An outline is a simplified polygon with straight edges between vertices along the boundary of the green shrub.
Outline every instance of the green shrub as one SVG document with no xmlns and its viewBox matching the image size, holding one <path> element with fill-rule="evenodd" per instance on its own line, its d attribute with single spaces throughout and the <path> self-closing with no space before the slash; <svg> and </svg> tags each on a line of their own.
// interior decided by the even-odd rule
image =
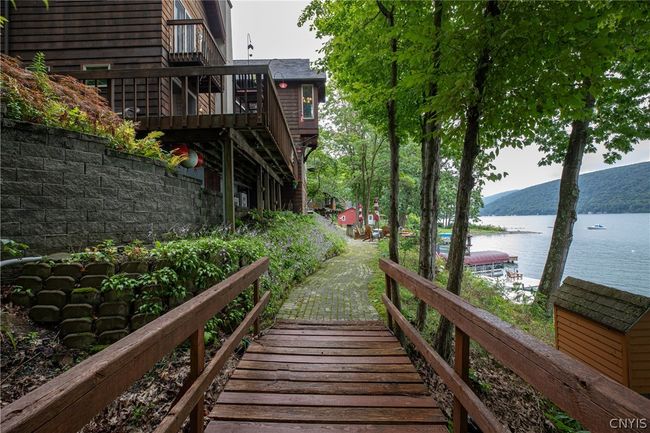
<svg viewBox="0 0 650 433">
<path fill-rule="evenodd" d="M 217 230 L 206 236 L 182 239 L 166 242 L 157 242 L 149 251 L 139 242 L 130 243 L 120 255 L 112 241 L 105 241 L 83 253 L 73 255 L 73 261 L 119 261 L 128 258 L 154 258 L 159 269 L 134 278 L 119 273 L 103 281 L 101 291 L 133 292 L 141 303 L 138 312 L 160 314 L 165 311 L 159 300 L 172 297 L 182 300 L 187 294 L 187 290 L 201 292 L 220 282 L 244 266 L 264 257 L 269 257 L 269 272 L 260 278 L 262 291 L 271 291 L 271 300 L 264 313 L 264 319 L 274 318 L 285 299 L 291 287 L 315 271 L 323 260 L 343 252 L 346 245 L 343 238 L 319 224 L 313 216 L 299 215 L 288 212 L 255 212 L 244 219 L 238 232 L 234 234 Z M 253 306 L 252 290 L 245 290 L 215 317 L 206 324 L 205 335 L 206 342 L 215 340 L 219 331 L 230 331 L 236 327 Z"/>
</svg>

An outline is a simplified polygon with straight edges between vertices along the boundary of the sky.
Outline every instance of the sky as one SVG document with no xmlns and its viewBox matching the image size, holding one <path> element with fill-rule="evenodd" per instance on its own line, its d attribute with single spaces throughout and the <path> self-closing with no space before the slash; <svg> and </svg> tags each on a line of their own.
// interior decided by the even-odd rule
<svg viewBox="0 0 650 433">
<path fill-rule="evenodd" d="M 313 61 L 319 58 L 318 51 L 322 44 L 307 27 L 298 27 L 297 22 L 302 10 L 307 6 L 308 1 L 244 0 L 233 0 L 232 19 L 233 49 L 235 59 L 246 59 L 247 34 L 250 33 L 254 49 L 252 58 L 308 58 Z M 483 195 L 487 196 L 505 191 L 522 188 L 557 179 L 561 176 L 562 166 L 558 164 L 542 167 L 537 165 L 542 155 L 535 148 L 523 149 L 503 149 L 494 164 L 499 172 L 507 172 L 508 176 L 497 182 L 489 182 L 484 186 Z M 650 140 L 640 143 L 633 152 L 626 155 L 614 165 L 605 164 L 602 159 L 602 147 L 597 153 L 585 155 L 581 169 L 583 173 L 650 160 Z"/>
</svg>

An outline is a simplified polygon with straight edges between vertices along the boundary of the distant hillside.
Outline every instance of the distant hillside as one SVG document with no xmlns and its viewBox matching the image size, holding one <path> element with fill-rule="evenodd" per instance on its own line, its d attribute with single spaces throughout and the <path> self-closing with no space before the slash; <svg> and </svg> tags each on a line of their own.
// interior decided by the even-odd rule
<svg viewBox="0 0 650 433">
<path fill-rule="evenodd" d="M 511 194 L 520 190 L 508 190 L 510 191 L 506 191 L 488 196 L 482 198 L 484 206 L 486 206 L 491 203 L 501 198 Z"/>
<path fill-rule="evenodd" d="M 580 194 L 578 205 L 578 213 L 645 213 L 650 212 L 650 162 L 635 164 L 613 168 L 585 174 L 580 176 L 579 180 Z M 551 215 L 556 213 L 559 190 L 559 179 L 513 192 L 486 203 L 480 215 Z"/>
</svg>

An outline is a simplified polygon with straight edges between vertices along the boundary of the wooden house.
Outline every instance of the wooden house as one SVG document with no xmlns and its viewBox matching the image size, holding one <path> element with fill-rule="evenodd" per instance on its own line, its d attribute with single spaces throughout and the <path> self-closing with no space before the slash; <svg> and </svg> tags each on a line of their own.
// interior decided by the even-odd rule
<svg viewBox="0 0 650 433">
<path fill-rule="evenodd" d="M 137 123 L 139 135 L 154 130 L 164 131 L 163 144 L 170 149 L 182 144 L 204 155 L 204 166 L 186 173 L 203 181 L 204 188 L 223 194 L 223 221 L 232 226 L 237 216 L 251 209 L 286 209 L 304 213 L 306 205 L 304 161 L 317 144 L 318 130 L 318 103 L 325 97 L 325 75 L 312 70 L 307 59 L 280 59 L 238 62 L 232 59 L 231 2 L 227 0 L 52 0 L 46 9 L 41 0 L 23 0 L 12 7 L 9 2 L 2 2 L 2 15 L 9 17 L 9 23 L 3 30 L 3 52 L 29 63 L 38 51 L 44 52 L 49 72 L 68 74 L 98 89 L 116 113 Z"/>
<path fill-rule="evenodd" d="M 642 394 L 650 394 L 650 298 L 570 277 L 567 277 L 553 296 L 555 322 L 556 348 L 582 361 L 616 381 Z"/>
</svg>

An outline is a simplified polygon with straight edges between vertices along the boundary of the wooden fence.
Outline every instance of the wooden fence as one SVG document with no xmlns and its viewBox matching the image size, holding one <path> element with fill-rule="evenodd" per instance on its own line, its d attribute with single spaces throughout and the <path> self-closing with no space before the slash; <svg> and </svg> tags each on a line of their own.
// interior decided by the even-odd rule
<svg viewBox="0 0 650 433">
<path fill-rule="evenodd" d="M 177 432 L 189 415 L 192 433 L 203 431 L 203 395 L 252 325 L 257 334 L 259 330 L 259 316 L 269 302 L 270 291 L 259 297 L 259 277 L 268 270 L 269 258 L 263 258 L 237 272 L 231 276 L 124 338 L 2 409 L 0 429 L 3 433 L 51 432 L 76 432 L 156 364 L 163 357 L 189 338 L 191 345 L 190 373 L 176 401 L 155 432 Z M 205 323 L 252 284 L 255 306 L 238 327 L 224 343 L 212 360 L 206 366 L 203 333 Z"/>
<path fill-rule="evenodd" d="M 388 289 L 382 299 L 387 309 L 389 326 L 397 326 L 429 363 L 454 395 L 453 417 L 454 433 L 466 433 L 468 413 L 484 433 L 509 431 L 480 400 L 468 385 L 469 359 L 469 342 L 472 338 L 503 365 L 518 375 L 572 417 L 578 420 L 593 433 L 610 433 L 614 431 L 637 432 L 647 431 L 650 421 L 650 400 L 610 379 L 583 363 L 547 345 L 487 312 L 473 306 L 459 297 L 392 261 L 380 259 L 380 267 L 386 275 L 387 288 L 394 284 L 403 286 L 455 325 L 455 356 L 453 368 L 432 349 L 418 332 L 392 303 Z M 623 429 L 614 430 L 618 426 L 627 426 Z"/>
</svg>

